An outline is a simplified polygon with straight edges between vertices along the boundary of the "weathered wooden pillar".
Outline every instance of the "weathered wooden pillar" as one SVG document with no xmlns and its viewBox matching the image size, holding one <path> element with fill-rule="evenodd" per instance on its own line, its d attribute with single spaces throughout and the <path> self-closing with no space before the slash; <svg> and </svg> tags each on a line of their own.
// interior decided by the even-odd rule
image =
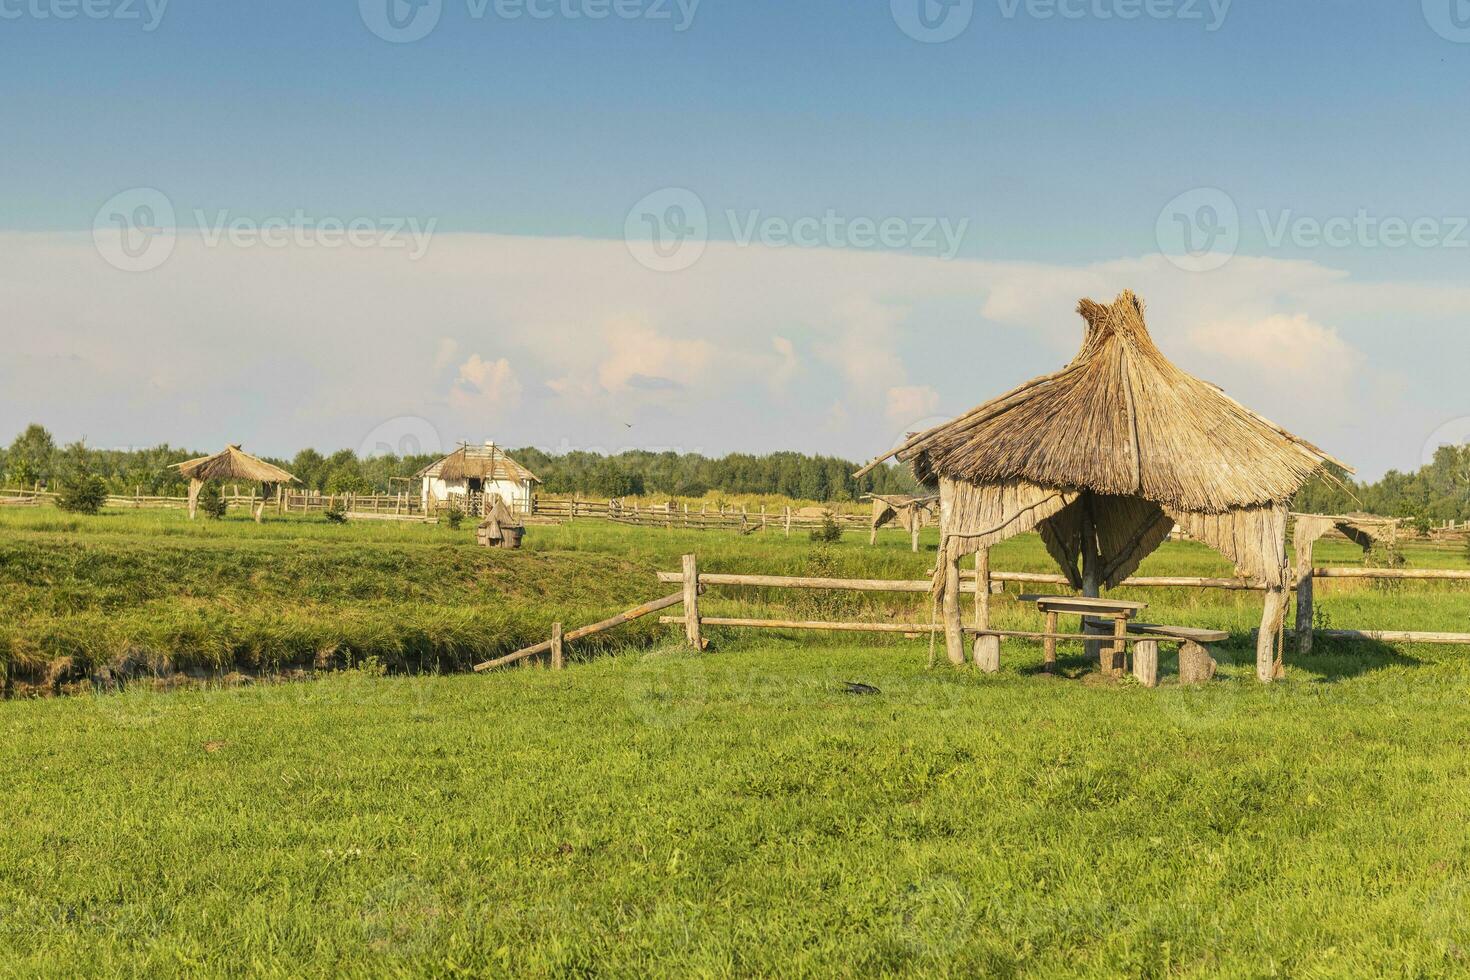
<svg viewBox="0 0 1470 980">
<path fill-rule="evenodd" d="M 1313 645 L 1314 607 L 1313 548 L 1314 540 L 1299 521 L 1294 545 L 1296 582 L 1296 616 L 1295 625 L 1298 653 L 1310 653 Z"/>
<path fill-rule="evenodd" d="M 1158 659 L 1159 645 L 1157 640 L 1143 640 L 1135 643 L 1134 650 L 1133 676 L 1144 686 L 1149 688 L 1158 687 Z"/>
<path fill-rule="evenodd" d="M 188 494 L 188 507 L 189 519 L 193 520 L 196 518 L 198 499 L 203 486 L 203 481 L 196 479 L 191 479 Z"/>
<path fill-rule="evenodd" d="M 1104 648 L 1105 667 L 1110 675 L 1119 676 L 1124 672 L 1126 660 L 1126 643 L 1124 639 L 1127 629 L 1127 620 L 1121 616 L 1113 619 L 1113 635 L 1114 639 L 1111 645 Z"/>
<path fill-rule="evenodd" d="M 1082 502 L 1081 541 L 1081 564 L 1082 592 L 1085 597 L 1096 598 L 1100 597 L 1101 581 L 1100 558 L 1098 554 L 1096 532 L 1090 493 L 1084 493 Z M 1101 661 L 1103 646 L 1099 641 L 1087 641 L 1084 646 L 1086 656 Z M 1098 631 L 1083 617 L 1084 633 L 1094 633 Z"/>
<path fill-rule="evenodd" d="M 920 534 L 918 526 L 914 525 L 911 531 L 911 551 L 916 553 L 920 550 L 919 545 L 919 540 Z"/>
<path fill-rule="evenodd" d="M 944 562 L 945 581 L 942 602 L 947 656 L 953 665 L 963 665 L 965 661 L 964 637 L 961 610 L 959 556 L 950 554 L 946 545 L 941 544 L 940 557 Z"/>
<path fill-rule="evenodd" d="M 564 666 L 564 640 L 562 623 L 558 622 L 553 624 L 551 638 L 551 666 L 553 670 L 562 670 Z"/>
<path fill-rule="evenodd" d="M 990 604 L 991 589 L 989 547 L 984 547 L 976 552 L 975 559 L 976 581 L 975 606 L 975 623 L 978 628 L 987 629 L 991 627 Z"/>
<path fill-rule="evenodd" d="M 1048 634 L 1043 641 L 1043 653 L 1044 657 L 1043 670 L 1047 673 L 1054 673 L 1057 660 L 1057 642 L 1055 635 L 1058 631 L 1058 613 L 1054 611 L 1048 611 L 1045 616 L 1044 632 Z"/>
<path fill-rule="evenodd" d="M 1270 586 L 1266 592 L 1261 625 L 1257 640 L 1256 663 L 1258 680 L 1263 683 L 1270 683 L 1277 678 L 1277 649 L 1278 635 L 1284 620 L 1286 608 L 1286 599 L 1283 586 Z"/>
<path fill-rule="evenodd" d="M 699 606 L 699 580 L 696 554 L 685 554 L 682 560 L 683 582 L 683 598 L 686 638 L 692 649 L 699 651 L 705 649 L 706 644 L 702 636 Z"/>
</svg>

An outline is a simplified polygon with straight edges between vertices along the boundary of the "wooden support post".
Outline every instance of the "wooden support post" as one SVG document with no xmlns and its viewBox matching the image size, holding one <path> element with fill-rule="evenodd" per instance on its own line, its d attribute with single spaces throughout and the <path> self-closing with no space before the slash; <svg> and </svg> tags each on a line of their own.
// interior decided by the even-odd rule
<svg viewBox="0 0 1470 980">
<path fill-rule="evenodd" d="M 1045 623 L 1044 632 L 1049 635 L 1043 640 L 1043 653 L 1044 657 L 1043 670 L 1047 673 L 1053 673 L 1056 667 L 1057 655 L 1055 635 L 1058 631 L 1058 612 L 1050 611 L 1045 614 Z"/>
<path fill-rule="evenodd" d="M 916 524 L 911 531 L 911 551 L 916 554 L 919 550 L 919 529 Z"/>
<path fill-rule="evenodd" d="M 1001 636 L 993 634 L 980 634 L 975 637 L 973 656 L 976 667 L 986 673 L 997 673 L 1000 669 Z"/>
<path fill-rule="evenodd" d="M 1124 639 L 1127 631 L 1127 620 L 1120 616 L 1113 619 L 1113 631 L 1114 641 L 1110 646 L 1104 648 L 1105 664 L 1106 672 L 1115 676 L 1120 676 L 1125 670 L 1125 653 L 1126 647 Z"/>
<path fill-rule="evenodd" d="M 1314 603 L 1313 586 L 1312 541 L 1309 536 L 1301 533 L 1300 525 L 1297 532 L 1301 535 L 1295 544 L 1295 569 L 1297 578 L 1296 593 L 1296 614 L 1295 627 L 1298 653 L 1310 653 L 1313 645 Z"/>
<path fill-rule="evenodd" d="M 1082 503 L 1081 553 L 1082 595 L 1093 599 L 1100 597 L 1101 578 L 1100 569 L 1101 562 L 1098 553 L 1091 495 L 1085 492 Z M 1086 657 L 1102 660 L 1104 647 L 1102 643 L 1089 640 L 1084 646 Z M 1084 621 L 1084 633 L 1096 633 L 1096 629 Z"/>
<path fill-rule="evenodd" d="M 1286 598 L 1282 587 L 1270 587 L 1266 592 L 1261 626 L 1257 638 L 1256 664 L 1258 680 L 1263 683 L 1270 683 L 1276 679 L 1278 669 L 1277 652 L 1278 636 L 1285 617 Z"/>
<path fill-rule="evenodd" d="M 189 519 L 193 520 L 196 518 L 198 499 L 203 486 L 203 482 L 197 479 L 191 479 L 188 494 L 188 505 Z"/>
<path fill-rule="evenodd" d="M 980 629 L 987 629 L 991 627 L 990 606 L 991 589 L 989 548 L 981 548 L 975 555 L 976 583 L 975 604 L 975 626 Z"/>
<path fill-rule="evenodd" d="M 1157 640 L 1144 640 L 1135 644 L 1133 652 L 1134 661 L 1133 670 L 1134 677 L 1144 686 L 1149 688 L 1158 687 L 1158 659 L 1159 645 Z"/>
<path fill-rule="evenodd" d="M 708 643 L 702 638 L 699 607 L 699 579 L 696 554 L 686 554 L 682 558 L 683 578 L 683 595 L 686 638 L 693 650 L 700 651 L 706 649 Z"/>
<path fill-rule="evenodd" d="M 564 666 L 564 638 L 562 622 L 553 623 L 551 638 L 551 666 L 553 670 L 562 670 Z"/>
<path fill-rule="evenodd" d="M 785 536 L 789 538 L 792 526 L 792 512 L 790 506 L 785 506 Z"/>
<path fill-rule="evenodd" d="M 947 655 L 951 663 L 957 666 L 965 663 L 964 639 L 961 609 L 959 557 L 955 556 L 951 557 L 945 545 L 941 545 L 941 554 L 945 562 L 945 585 L 942 603 Z"/>
</svg>

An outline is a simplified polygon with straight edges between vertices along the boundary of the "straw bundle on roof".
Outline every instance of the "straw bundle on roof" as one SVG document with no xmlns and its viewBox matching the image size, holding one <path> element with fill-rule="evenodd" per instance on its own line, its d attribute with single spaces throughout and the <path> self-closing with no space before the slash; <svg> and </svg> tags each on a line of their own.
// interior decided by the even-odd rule
<svg viewBox="0 0 1470 980">
<path fill-rule="evenodd" d="M 238 444 L 232 444 L 222 451 L 213 455 L 189 460 L 174 465 L 184 477 L 197 481 L 226 480 L 271 483 L 284 483 L 297 482 L 293 474 L 242 451 Z"/>
<path fill-rule="evenodd" d="M 417 475 L 421 478 L 436 478 L 453 482 L 472 478 L 494 481 L 506 481 L 517 483 L 529 481 L 536 483 L 542 482 L 531 471 L 511 458 L 497 446 L 488 444 L 484 446 L 464 446 L 421 470 Z"/>
</svg>

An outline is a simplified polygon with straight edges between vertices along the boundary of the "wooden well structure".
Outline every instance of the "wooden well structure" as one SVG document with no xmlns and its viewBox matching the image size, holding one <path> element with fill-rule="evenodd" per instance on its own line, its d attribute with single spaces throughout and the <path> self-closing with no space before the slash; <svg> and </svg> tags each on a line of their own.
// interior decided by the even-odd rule
<svg viewBox="0 0 1470 980">
<path fill-rule="evenodd" d="M 286 484 L 299 482 L 292 474 L 272 464 L 244 452 L 239 444 L 231 444 L 220 452 L 210 456 L 196 458 L 174 465 L 190 482 L 188 497 L 189 518 L 193 520 L 196 516 L 199 495 L 206 481 L 231 481 L 258 484 L 261 490 L 260 502 L 252 509 L 252 516 L 257 523 L 261 521 L 266 499 Z"/>
<path fill-rule="evenodd" d="M 1222 390 L 1179 369 L 1162 354 L 1148 334 L 1143 301 L 1127 290 L 1110 305 L 1084 299 L 1077 308 L 1087 325 L 1082 349 L 1062 371 L 1037 378 L 950 421 L 916 435 L 859 471 L 859 476 L 893 456 L 910 463 L 921 482 L 939 492 L 941 538 L 934 587 L 943 608 L 947 653 L 954 664 L 966 660 L 960 602 L 961 559 L 976 555 L 981 627 L 988 627 L 988 551 L 993 545 L 1034 528 L 1072 586 L 1087 597 L 1118 585 L 1178 526 L 1233 560 L 1240 574 L 1264 589 L 1265 599 L 1257 648 L 1257 677 L 1267 683 L 1279 675 L 1288 575 L 1285 545 L 1289 502 L 1300 487 L 1330 463 L 1351 471 L 1345 464 L 1231 399 Z"/>
</svg>

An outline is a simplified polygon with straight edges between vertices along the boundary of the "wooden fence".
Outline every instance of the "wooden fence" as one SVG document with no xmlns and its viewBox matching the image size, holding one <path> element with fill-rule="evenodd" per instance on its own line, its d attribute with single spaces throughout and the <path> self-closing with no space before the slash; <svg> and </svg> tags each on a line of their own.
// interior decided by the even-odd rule
<svg viewBox="0 0 1470 980">
<path fill-rule="evenodd" d="M 681 585 L 680 590 L 593 625 L 563 633 L 560 622 L 554 625 L 551 639 L 476 666 L 477 673 L 521 662 L 551 652 L 553 668 L 561 669 L 564 643 L 600 633 L 656 612 L 682 605 L 682 614 L 660 616 L 660 624 L 683 626 L 686 642 L 699 651 L 708 645 L 703 633 L 705 627 L 898 634 L 913 637 L 936 636 L 944 629 L 942 622 L 848 622 L 706 616 L 701 612 L 699 599 L 709 588 L 724 587 L 931 594 L 932 580 L 854 579 L 756 574 L 700 573 L 695 555 L 685 555 L 681 570 L 656 573 L 659 583 Z M 992 571 L 982 588 L 979 571 L 968 571 L 961 577 L 960 594 L 974 596 L 974 624 L 962 627 L 965 634 L 976 637 L 1011 638 L 1048 641 L 1049 647 L 1059 640 L 1090 642 L 1108 640 L 1138 645 L 1174 641 L 1190 647 L 1186 634 L 1197 632 L 1182 628 L 1174 631 L 1132 634 L 1104 638 L 1094 633 L 1060 633 L 1053 630 L 1005 630 L 992 627 L 989 621 L 989 596 L 1003 592 L 1006 583 L 1054 585 L 1069 588 L 1063 576 L 1038 573 Z M 1470 581 L 1470 570 L 1400 569 L 1320 567 L 1310 570 L 1313 579 Z M 1470 645 L 1470 633 L 1333 629 L 1309 630 L 1307 635 L 1341 639 L 1440 644 Z M 1191 588 L 1260 592 L 1262 588 L 1242 579 L 1187 576 L 1127 578 L 1119 588 Z M 998 653 L 992 652 L 982 661 L 978 645 L 975 659 L 987 670 L 999 669 Z M 1207 679 L 1212 671 L 1190 672 L 1193 679 Z M 1148 683 L 1157 683 L 1155 659 Z M 1305 638 L 1299 630 L 1291 632 L 1300 644 Z"/>
</svg>

